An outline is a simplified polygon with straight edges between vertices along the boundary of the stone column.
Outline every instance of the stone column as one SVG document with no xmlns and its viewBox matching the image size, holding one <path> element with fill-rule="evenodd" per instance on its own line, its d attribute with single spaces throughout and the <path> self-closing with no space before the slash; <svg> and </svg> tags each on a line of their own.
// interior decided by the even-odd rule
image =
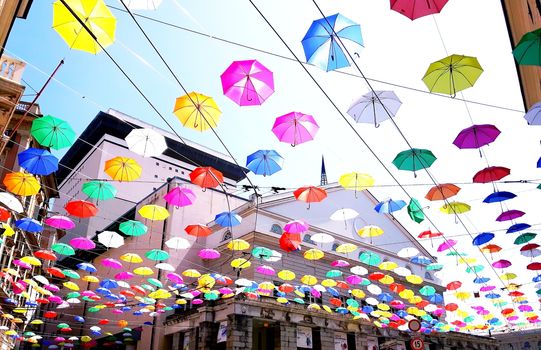
<svg viewBox="0 0 541 350">
<path fill-rule="evenodd" d="M 334 331 L 327 328 L 321 328 L 320 330 L 321 344 L 321 348 L 324 349 L 334 349 Z"/>
<path fill-rule="evenodd" d="M 198 350 L 202 350 L 211 349 L 216 345 L 217 337 L 217 324 L 209 321 L 204 321 L 199 324 L 199 335 Z"/>
<path fill-rule="evenodd" d="M 227 350 L 245 350 L 252 349 L 253 323 L 252 318 L 244 315 L 233 314 L 228 316 L 228 331 L 227 346 Z"/>
<path fill-rule="evenodd" d="M 296 326 L 293 324 L 284 322 L 280 322 L 280 338 L 281 336 L 280 349 L 283 350 L 297 350 L 297 343 Z"/>
</svg>

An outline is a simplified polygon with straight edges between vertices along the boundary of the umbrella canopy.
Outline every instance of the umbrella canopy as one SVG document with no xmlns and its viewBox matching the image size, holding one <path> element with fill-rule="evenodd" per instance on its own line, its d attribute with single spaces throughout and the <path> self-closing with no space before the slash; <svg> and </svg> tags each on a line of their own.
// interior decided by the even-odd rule
<svg viewBox="0 0 541 350">
<path fill-rule="evenodd" d="M 515 245 L 519 245 L 524 244 L 534 239 L 537 235 L 538 234 L 532 233 L 523 233 L 515 239 L 514 243 Z"/>
<path fill-rule="evenodd" d="M 61 255 L 68 255 L 66 256 L 74 255 L 75 253 L 74 249 L 70 246 L 64 243 L 56 243 L 51 246 L 51 248 L 52 250 L 57 253 Z"/>
<path fill-rule="evenodd" d="M 105 231 L 99 234 L 98 235 L 98 241 L 106 247 L 109 248 L 118 248 L 124 245 L 124 238 L 120 235 L 118 233 L 111 231 Z"/>
<path fill-rule="evenodd" d="M 84 51 L 95 54 L 101 51 L 101 46 L 106 47 L 112 44 L 115 39 L 116 20 L 103 0 L 66 0 L 69 9 L 59 0 L 53 3 L 53 27 L 70 48 Z M 86 27 L 92 32 L 92 36 L 81 24 L 80 21 L 85 23 Z"/>
<path fill-rule="evenodd" d="M 186 226 L 185 231 L 190 235 L 197 237 L 205 237 L 211 234 L 212 234 L 212 230 L 208 227 L 206 225 L 198 224 L 193 224 L 195 225 L 190 225 Z"/>
<path fill-rule="evenodd" d="M 384 231 L 380 228 L 377 226 L 371 225 L 367 225 L 369 226 L 365 226 L 358 230 L 357 234 L 362 238 L 370 238 L 371 243 L 373 238 L 373 237 L 377 237 L 383 235 Z"/>
<path fill-rule="evenodd" d="M 345 209 L 340 209 L 334 212 L 330 217 L 331 220 L 336 221 L 349 220 L 354 218 L 358 216 L 359 214 L 358 212 L 353 209 L 349 208 L 343 208 Z"/>
<path fill-rule="evenodd" d="M 162 221 L 169 217 L 170 214 L 166 208 L 158 205 L 146 205 L 142 207 L 141 207 L 138 212 L 143 218 L 148 219 L 154 221 Z"/>
<path fill-rule="evenodd" d="M 189 175 L 192 183 L 199 186 L 203 188 L 214 188 L 218 186 L 224 182 L 223 175 L 221 172 L 211 167 L 198 167 L 193 170 Z"/>
<path fill-rule="evenodd" d="M 188 206 L 194 203 L 196 199 L 195 193 L 190 189 L 186 187 L 175 187 L 164 196 L 166 202 L 177 207 L 181 207 Z"/>
<path fill-rule="evenodd" d="M 149 259 L 154 261 L 167 260 L 169 257 L 169 253 L 159 249 L 153 249 L 145 253 L 145 257 Z"/>
<path fill-rule="evenodd" d="M 338 181 L 341 186 L 348 190 L 361 191 L 365 189 L 369 188 L 373 186 L 375 182 L 374 178 L 370 175 L 357 172 L 350 172 L 352 173 L 347 173 L 340 176 L 339 181 Z"/>
<path fill-rule="evenodd" d="M 202 132 L 216 127 L 221 115 L 221 112 L 213 98 L 196 92 L 192 92 L 177 98 L 174 107 L 173 112 L 183 125 L 186 127 Z"/>
<path fill-rule="evenodd" d="M 18 154 L 18 159 L 19 165 L 25 169 L 30 173 L 37 175 L 48 175 L 58 170 L 58 159 L 47 150 L 32 148 L 30 148 Z"/>
<path fill-rule="evenodd" d="M 315 65 L 326 71 L 334 70 L 345 67 L 350 66 L 348 52 L 352 54 L 358 54 L 361 50 L 363 46 L 363 42 L 360 25 L 339 14 L 335 14 L 324 18 L 313 21 L 302 41 L 303 46 L 306 59 L 308 63 Z"/>
<path fill-rule="evenodd" d="M 446 94 L 453 96 L 458 92 L 473 86 L 483 71 L 476 57 L 457 55 L 451 55 L 447 57 L 432 63 L 425 74 L 423 80 L 430 92 Z"/>
<path fill-rule="evenodd" d="M 284 232 L 281 236 L 279 240 L 280 248 L 287 252 L 296 251 L 296 250 L 300 250 L 301 244 L 302 241 L 299 233 L 292 233 Z"/>
<path fill-rule="evenodd" d="M 215 222 L 223 227 L 231 227 L 236 226 L 241 224 L 242 218 L 237 213 L 233 212 L 224 212 L 217 214 L 215 217 Z"/>
<path fill-rule="evenodd" d="M 256 60 L 245 60 L 243 61 L 235 61 L 221 74 L 221 81 L 224 94 L 240 106 L 245 106 L 260 105 L 274 93 L 274 86 L 273 73 L 262 64 Z"/>
<path fill-rule="evenodd" d="M 7 190 L 16 195 L 25 196 L 29 196 L 34 195 L 38 193 L 41 187 L 37 179 L 33 175 L 21 172 L 13 172 L 5 175 L 3 182 Z"/>
<path fill-rule="evenodd" d="M 104 170 L 106 174 L 110 176 L 113 180 L 122 182 L 123 181 L 133 181 L 137 179 L 141 176 L 142 170 L 141 166 L 133 159 L 119 156 L 106 161 Z"/>
<path fill-rule="evenodd" d="M 487 203 L 491 203 L 500 202 L 515 198 L 516 196 L 515 194 L 507 191 L 498 191 L 491 194 L 484 199 L 483 202 Z"/>
<path fill-rule="evenodd" d="M 455 185 L 450 183 L 445 183 L 447 184 L 442 184 L 432 187 L 425 196 L 425 198 L 431 201 L 444 200 L 457 195 L 461 188 Z"/>
<path fill-rule="evenodd" d="M 31 135 L 37 140 L 39 144 L 45 147 L 49 147 L 57 150 L 71 146 L 75 140 L 76 134 L 67 122 L 61 119 L 48 115 L 41 117 L 33 120 L 31 128 Z"/>
<path fill-rule="evenodd" d="M 447 4 L 448 0 L 431 0 L 421 1 L 399 0 L 391 0 L 390 3 L 391 9 L 413 20 L 429 15 L 440 13 L 444 6 Z"/>
<path fill-rule="evenodd" d="M 85 237 L 77 237 L 70 240 L 69 244 L 73 247 L 77 249 L 86 250 L 90 250 L 95 248 L 96 247 L 95 243 L 91 240 Z"/>
<path fill-rule="evenodd" d="M 508 168 L 499 166 L 491 166 L 481 170 L 474 175 L 473 180 L 474 183 L 487 183 L 500 180 L 505 177 L 509 175 L 511 171 Z"/>
<path fill-rule="evenodd" d="M 489 144 L 495 141 L 500 134 L 500 130 L 496 126 L 489 124 L 484 124 L 482 125 L 474 125 L 462 130 L 457 136 L 453 142 L 454 145 L 460 149 L 477 149 L 481 147 Z"/>
<path fill-rule="evenodd" d="M 147 233 L 148 229 L 148 227 L 139 221 L 133 220 L 127 220 L 129 221 L 122 222 L 119 226 L 119 230 L 124 234 L 128 236 L 133 236 L 135 237 L 143 235 Z"/>
<path fill-rule="evenodd" d="M 88 218 L 96 215 L 99 209 L 92 203 L 87 201 L 81 200 L 75 200 L 67 203 L 64 208 L 71 215 L 81 218 Z"/>
<path fill-rule="evenodd" d="M 402 103 L 393 91 L 372 91 L 362 96 L 351 105 L 347 112 L 358 123 L 366 123 L 370 124 L 373 123 L 375 127 L 379 127 L 380 123 L 396 115 Z"/>
<path fill-rule="evenodd" d="M 320 127 L 312 116 L 298 112 L 290 112 L 290 113 L 277 117 L 273 126 L 272 131 L 281 142 L 288 143 L 294 146 L 312 140 Z"/>
<path fill-rule="evenodd" d="M 492 240 L 495 236 L 493 233 L 487 232 L 486 232 L 478 234 L 473 240 L 472 243 L 475 246 L 480 246 Z"/>
<path fill-rule="evenodd" d="M 29 232 L 37 233 L 43 231 L 43 227 L 42 226 L 38 221 L 31 218 L 24 218 L 20 219 L 15 222 L 15 226 L 20 229 Z"/>
<path fill-rule="evenodd" d="M 181 237 L 173 237 L 168 240 L 165 243 L 166 246 L 172 249 L 178 250 L 182 249 L 186 249 L 190 247 L 191 246 L 190 242 L 186 239 Z"/>
<path fill-rule="evenodd" d="M 447 214 L 461 214 L 467 212 L 471 210 L 471 206 L 465 203 L 459 202 L 450 202 L 450 203 L 443 205 L 440 209 L 441 212 Z"/>
<path fill-rule="evenodd" d="M 425 218 L 425 216 L 423 212 L 423 209 L 420 204 L 418 200 L 414 198 L 411 198 L 407 208 L 407 211 L 409 216 L 414 222 L 419 223 L 423 222 Z"/>
<path fill-rule="evenodd" d="M 288 232 L 289 233 L 301 233 L 305 232 L 309 229 L 309 225 L 306 221 L 302 220 L 295 220 L 288 222 L 284 227 L 284 231 Z"/>
<path fill-rule="evenodd" d="M 531 125 L 541 125 L 541 102 L 537 102 L 531 107 L 525 115 L 524 117 L 530 126 Z"/>
<path fill-rule="evenodd" d="M 530 65 L 541 66 L 541 56 L 540 52 L 541 48 L 541 29 L 538 29 L 531 32 L 524 34 L 519 42 L 513 51 L 513 55 L 519 65 Z"/>
<path fill-rule="evenodd" d="M 167 148 L 165 137 L 161 134 L 152 129 L 146 128 L 142 128 L 138 129 L 134 129 L 124 138 L 130 150 L 131 151 L 144 157 L 153 157 L 161 155 Z"/>
<path fill-rule="evenodd" d="M 324 200 L 327 196 L 327 192 L 323 189 L 317 187 L 311 186 L 306 187 L 302 187 L 298 189 L 293 192 L 294 195 L 297 200 L 302 201 L 309 203 L 316 202 L 320 202 Z"/>
<path fill-rule="evenodd" d="M 379 213 L 391 213 L 400 210 L 406 206 L 406 202 L 402 200 L 393 200 L 390 198 L 387 199 L 378 203 L 374 208 L 375 211 Z"/>
<path fill-rule="evenodd" d="M 416 172 L 417 170 L 422 169 L 429 168 L 434 162 L 437 159 L 431 151 L 426 149 L 419 149 L 413 148 L 408 150 L 400 152 L 393 161 L 393 164 L 400 170 L 404 170 Z"/>
<path fill-rule="evenodd" d="M 272 150 L 259 150 L 254 153 L 250 154 L 247 158 L 246 167 L 251 170 L 254 174 L 266 176 L 271 175 L 281 170 L 283 163 L 283 159 L 276 151 Z"/>
<path fill-rule="evenodd" d="M 113 185 L 106 181 L 93 180 L 83 184 L 82 191 L 90 198 L 100 200 L 106 200 L 111 199 L 115 197 L 117 192 L 116 188 Z"/>
<path fill-rule="evenodd" d="M 0 203 L 7 207 L 9 209 L 17 213 L 20 213 L 24 211 L 21 202 L 13 195 L 9 193 L 5 192 L 0 192 Z"/>
</svg>

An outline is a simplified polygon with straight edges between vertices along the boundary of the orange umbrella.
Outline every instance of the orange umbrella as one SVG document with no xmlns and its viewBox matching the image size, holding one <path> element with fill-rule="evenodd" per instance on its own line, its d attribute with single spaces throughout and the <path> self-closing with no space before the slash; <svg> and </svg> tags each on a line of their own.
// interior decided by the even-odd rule
<svg viewBox="0 0 541 350">
<path fill-rule="evenodd" d="M 297 200 L 303 201 L 309 203 L 316 202 L 320 202 L 327 197 L 327 192 L 323 189 L 313 186 L 309 186 L 307 187 L 302 187 L 294 191 L 294 195 Z"/>
<path fill-rule="evenodd" d="M 20 172 L 14 172 L 12 173 L 8 173 L 4 178 L 3 182 L 7 189 L 9 191 L 17 195 L 25 196 L 29 196 L 34 195 L 38 193 L 40 189 L 40 185 L 37 179 L 31 174 L 24 173 Z"/>
<path fill-rule="evenodd" d="M 208 236 L 212 234 L 212 230 L 208 227 L 206 225 L 198 224 L 192 224 L 194 225 L 190 225 L 186 226 L 185 231 L 190 235 L 197 237 L 204 237 Z"/>
<path fill-rule="evenodd" d="M 191 182 L 203 188 L 214 188 L 218 186 L 224 182 L 223 174 L 219 171 L 211 167 L 197 167 L 189 174 Z"/>
<path fill-rule="evenodd" d="M 114 158 L 110 159 L 105 162 L 105 173 L 109 175 L 113 180 L 120 181 L 133 181 L 140 177 L 142 172 L 142 167 L 133 159 L 119 156 Z"/>
<path fill-rule="evenodd" d="M 462 189 L 456 185 L 449 183 L 445 183 L 447 184 L 442 184 L 432 187 L 428 192 L 425 197 L 427 199 L 431 201 L 444 200 L 454 196 Z"/>
<path fill-rule="evenodd" d="M 481 248 L 481 251 L 487 253 L 495 253 L 501 251 L 502 249 L 499 245 L 493 244 L 488 244 Z"/>
</svg>

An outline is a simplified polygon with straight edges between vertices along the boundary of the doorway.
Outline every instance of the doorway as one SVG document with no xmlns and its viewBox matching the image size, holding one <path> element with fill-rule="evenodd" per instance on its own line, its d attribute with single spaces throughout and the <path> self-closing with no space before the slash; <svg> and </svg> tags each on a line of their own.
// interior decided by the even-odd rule
<svg viewBox="0 0 541 350">
<path fill-rule="evenodd" d="M 252 349 L 257 350 L 271 350 L 280 349 L 280 330 L 279 323 L 266 321 L 267 320 L 253 320 L 253 336 Z"/>
</svg>

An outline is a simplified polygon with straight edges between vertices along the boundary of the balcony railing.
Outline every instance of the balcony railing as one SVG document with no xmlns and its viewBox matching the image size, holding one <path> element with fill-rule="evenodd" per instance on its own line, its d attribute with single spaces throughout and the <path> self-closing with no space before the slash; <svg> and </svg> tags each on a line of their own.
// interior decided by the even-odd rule
<svg viewBox="0 0 541 350">
<path fill-rule="evenodd" d="M 32 105 L 31 102 L 20 101 L 16 106 L 16 110 L 19 112 L 24 113 L 27 111 L 33 114 L 39 115 L 40 114 L 40 109 L 38 104 L 36 104 Z"/>
<path fill-rule="evenodd" d="M 0 76 L 2 77 L 20 84 L 22 77 L 26 64 L 22 61 L 16 59 L 5 55 L 0 57 Z"/>
</svg>

